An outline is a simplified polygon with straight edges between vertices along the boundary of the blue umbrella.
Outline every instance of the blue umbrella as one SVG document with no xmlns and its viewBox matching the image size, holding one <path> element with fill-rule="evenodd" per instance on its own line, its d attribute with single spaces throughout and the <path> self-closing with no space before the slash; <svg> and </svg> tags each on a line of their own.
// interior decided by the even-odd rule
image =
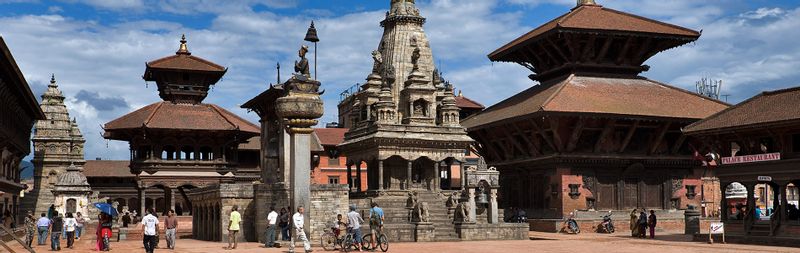
<svg viewBox="0 0 800 253">
<path fill-rule="evenodd" d="M 110 204 L 106 203 L 94 203 L 93 205 L 97 208 L 102 212 L 114 217 L 118 216 L 118 213 L 116 209 Z"/>
</svg>

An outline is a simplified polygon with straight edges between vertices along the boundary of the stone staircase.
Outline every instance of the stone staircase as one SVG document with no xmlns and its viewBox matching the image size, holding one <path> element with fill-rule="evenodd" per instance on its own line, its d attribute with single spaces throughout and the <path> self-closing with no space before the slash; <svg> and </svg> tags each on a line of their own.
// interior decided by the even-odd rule
<svg viewBox="0 0 800 253">
<path fill-rule="evenodd" d="M 429 221 L 433 223 L 434 227 L 434 241 L 459 241 L 453 222 L 453 212 L 446 205 L 447 198 L 439 195 L 439 193 L 418 191 L 418 201 L 427 203 L 429 210 Z M 410 221 L 411 213 L 411 209 L 407 205 L 408 198 L 403 196 L 382 196 L 376 199 L 376 200 L 384 211 L 386 224 L 415 224 Z M 365 219 L 369 216 L 369 209 L 362 209 L 361 212 Z"/>
</svg>

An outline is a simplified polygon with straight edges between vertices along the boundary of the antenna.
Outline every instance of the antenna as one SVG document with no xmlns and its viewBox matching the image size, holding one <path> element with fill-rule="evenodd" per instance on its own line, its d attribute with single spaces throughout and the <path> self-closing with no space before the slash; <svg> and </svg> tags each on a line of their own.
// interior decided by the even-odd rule
<svg viewBox="0 0 800 253">
<path fill-rule="evenodd" d="M 707 97 L 715 99 L 719 99 L 722 87 L 723 81 L 721 80 L 716 80 L 704 77 L 700 80 L 696 82 L 696 92 L 701 95 Z"/>
</svg>

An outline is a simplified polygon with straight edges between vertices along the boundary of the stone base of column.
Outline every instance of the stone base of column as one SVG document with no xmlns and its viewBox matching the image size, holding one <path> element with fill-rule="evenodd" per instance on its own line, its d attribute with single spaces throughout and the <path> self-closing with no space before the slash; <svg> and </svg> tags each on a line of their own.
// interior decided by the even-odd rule
<svg viewBox="0 0 800 253">
<path fill-rule="evenodd" d="M 457 222 L 455 225 L 455 230 L 459 237 L 462 241 L 470 240 L 474 239 L 477 232 L 477 226 L 475 222 L 460 222 L 462 223 Z"/>
<path fill-rule="evenodd" d="M 435 227 L 432 222 L 418 222 L 417 224 L 416 222 L 415 235 L 415 241 L 418 242 L 433 242 L 435 239 Z"/>
</svg>

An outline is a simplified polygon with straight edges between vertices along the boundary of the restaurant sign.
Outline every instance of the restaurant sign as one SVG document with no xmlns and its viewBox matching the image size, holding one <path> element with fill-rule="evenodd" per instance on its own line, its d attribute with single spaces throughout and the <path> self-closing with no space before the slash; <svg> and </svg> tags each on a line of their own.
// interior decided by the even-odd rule
<svg viewBox="0 0 800 253">
<path fill-rule="evenodd" d="M 769 161 L 780 160 L 781 156 L 780 153 L 774 153 L 761 154 L 741 156 L 726 157 L 722 157 L 722 164 L 732 164 L 747 163 L 758 162 Z"/>
</svg>

